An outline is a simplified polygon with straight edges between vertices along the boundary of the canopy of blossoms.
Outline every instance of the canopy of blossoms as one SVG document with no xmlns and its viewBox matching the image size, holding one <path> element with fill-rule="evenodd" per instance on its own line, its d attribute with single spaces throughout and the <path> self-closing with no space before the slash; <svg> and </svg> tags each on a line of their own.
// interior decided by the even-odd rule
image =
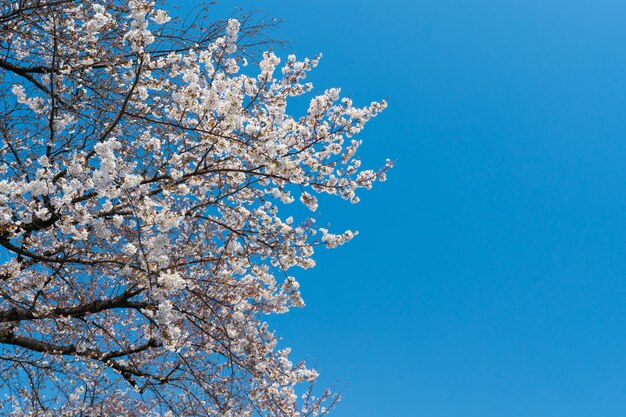
<svg viewBox="0 0 626 417">
<path fill-rule="evenodd" d="M 361 142 L 352 138 L 385 107 L 384 101 L 357 108 L 335 88 L 316 95 L 304 78 L 318 63 L 319 57 L 301 60 L 292 55 L 281 61 L 273 52 L 251 53 L 262 25 L 247 18 L 210 23 L 177 21 L 151 1 L 64 0 L 0 2 L 0 244 L 3 248 L 0 275 L 0 392 L 5 398 L 0 414 L 12 416 L 300 416 L 324 414 L 337 398 L 327 390 L 316 396 L 306 387 L 318 377 L 316 371 L 289 359 L 290 350 L 277 347 L 277 336 L 267 327 L 266 316 L 304 305 L 292 267 L 312 268 L 315 246 L 335 247 L 349 241 L 356 232 L 331 233 L 311 219 L 280 215 L 291 203 L 316 211 L 318 194 L 329 194 L 358 203 L 357 190 L 384 179 L 389 163 L 380 171 L 364 170 L 355 154 Z M 287 112 L 288 98 L 311 93 L 308 109 L 297 117 Z"/>
</svg>

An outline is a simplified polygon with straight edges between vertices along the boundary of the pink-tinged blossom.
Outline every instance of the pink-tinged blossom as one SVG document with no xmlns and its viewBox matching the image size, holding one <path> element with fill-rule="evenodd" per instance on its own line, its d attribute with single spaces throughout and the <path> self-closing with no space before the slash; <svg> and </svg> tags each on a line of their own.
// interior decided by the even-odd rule
<svg viewBox="0 0 626 417">
<path fill-rule="evenodd" d="M 303 204 L 307 206 L 311 211 L 316 211 L 318 206 L 317 198 L 307 192 L 303 192 L 301 195 L 300 200 Z"/>
<path fill-rule="evenodd" d="M 172 19 L 171 18 L 165 10 L 156 10 L 152 13 L 151 17 L 154 22 L 160 25 L 164 24 L 170 21 Z"/>
<path fill-rule="evenodd" d="M 175 271 L 164 271 L 160 273 L 158 279 L 158 283 L 166 290 L 174 292 L 183 289 L 186 285 L 185 281 L 182 277 L 179 272 Z"/>
</svg>

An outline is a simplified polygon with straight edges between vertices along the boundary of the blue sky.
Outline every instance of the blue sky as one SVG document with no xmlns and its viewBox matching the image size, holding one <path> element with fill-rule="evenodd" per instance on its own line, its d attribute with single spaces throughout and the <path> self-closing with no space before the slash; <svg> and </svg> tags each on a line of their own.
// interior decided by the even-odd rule
<svg viewBox="0 0 626 417">
<path fill-rule="evenodd" d="M 602 0 L 586 1 L 405 0 L 223 1 L 219 7 L 226 11 L 238 6 L 261 9 L 286 20 L 276 36 L 293 42 L 281 54 L 313 55 L 323 51 L 324 57 L 312 79 L 320 89 L 339 86 L 359 104 L 388 97 L 389 109 L 362 132 L 364 165 L 376 168 L 388 157 L 398 161 L 387 182 L 364 194 L 358 206 L 323 199 L 318 219 L 339 228 L 356 228 L 362 233 L 346 247 L 318 253 L 318 268 L 298 274 L 307 307 L 274 319 L 274 325 L 297 356 L 318 364 L 324 384 L 337 382 L 345 397 L 333 416 L 468 417 L 586 417 L 626 415 L 626 75 L 626 2 Z"/>
</svg>

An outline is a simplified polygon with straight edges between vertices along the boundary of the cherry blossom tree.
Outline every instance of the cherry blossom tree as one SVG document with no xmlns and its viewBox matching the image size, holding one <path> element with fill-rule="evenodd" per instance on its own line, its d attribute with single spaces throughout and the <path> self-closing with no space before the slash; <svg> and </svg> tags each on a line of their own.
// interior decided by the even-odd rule
<svg viewBox="0 0 626 417">
<path fill-rule="evenodd" d="M 316 246 L 337 247 L 357 234 L 351 231 L 333 234 L 305 215 L 299 204 L 315 212 L 321 193 L 358 203 L 357 190 L 384 179 L 389 162 L 379 171 L 363 170 L 355 153 L 361 142 L 352 137 L 386 106 L 384 101 L 357 108 L 335 88 L 316 95 L 304 80 L 321 58 L 298 60 L 293 54 L 283 59 L 263 49 L 272 47 L 265 30 L 276 22 L 249 14 L 225 21 L 210 21 L 206 9 L 184 19 L 172 19 L 160 4 L 143 0 L 0 0 L 0 376 L 1 414 L 9 416 L 316 416 L 325 414 L 338 398 L 328 390 L 317 393 L 312 387 L 318 372 L 289 359 L 290 349 L 282 347 L 266 322 L 268 316 L 304 305 L 292 268 L 311 268 Z M 288 98 L 311 94 L 309 107 L 298 116 L 287 113 Z"/>
</svg>

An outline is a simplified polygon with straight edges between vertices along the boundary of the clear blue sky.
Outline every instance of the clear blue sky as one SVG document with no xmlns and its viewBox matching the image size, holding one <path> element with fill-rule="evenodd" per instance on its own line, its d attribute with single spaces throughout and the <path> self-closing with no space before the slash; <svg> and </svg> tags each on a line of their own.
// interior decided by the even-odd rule
<svg viewBox="0 0 626 417">
<path fill-rule="evenodd" d="M 387 156 L 398 161 L 387 182 L 364 194 L 358 206 L 323 201 L 319 221 L 331 221 L 335 228 L 357 228 L 362 233 L 348 246 L 318 254 L 318 268 L 298 275 L 307 307 L 274 320 L 274 325 L 298 356 L 317 362 L 325 384 L 337 380 L 345 395 L 335 417 L 605 417 L 626 416 L 626 94 L 626 1 L 385 0 L 223 1 L 220 8 L 259 8 L 286 20 L 276 36 L 293 41 L 284 52 L 301 56 L 324 52 L 324 57 L 312 80 L 321 88 L 339 86 L 358 103 L 389 97 L 389 109 L 362 132 L 364 165 L 379 167 Z"/>
</svg>

